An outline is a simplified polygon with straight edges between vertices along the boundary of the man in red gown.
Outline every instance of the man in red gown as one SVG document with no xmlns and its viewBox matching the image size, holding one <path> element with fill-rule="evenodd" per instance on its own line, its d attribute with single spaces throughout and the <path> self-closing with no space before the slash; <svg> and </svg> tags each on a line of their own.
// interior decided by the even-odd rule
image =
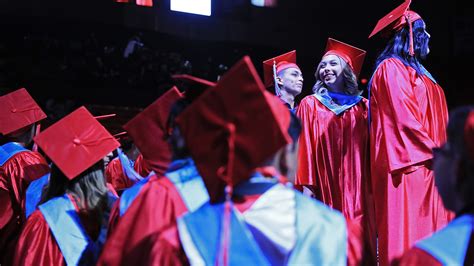
<svg viewBox="0 0 474 266">
<path fill-rule="evenodd" d="M 0 256 L 0 264 L 10 265 L 13 256 L 14 248 L 21 228 L 25 221 L 25 194 L 29 183 L 41 177 L 49 172 L 49 167 L 46 161 L 39 153 L 28 150 L 26 147 L 30 146 L 35 130 L 35 123 L 47 117 L 25 89 L 21 89 L 0 97 L 0 139 L 2 146 L 0 146 Z"/>
<path fill-rule="evenodd" d="M 444 208 L 439 195 L 435 188 L 432 166 L 432 148 L 440 145 L 446 141 L 446 134 L 445 130 L 448 118 L 447 107 L 443 90 L 421 63 L 429 52 L 428 44 L 430 36 L 426 31 L 426 25 L 418 14 L 408 9 L 411 1 L 407 1 L 379 21 L 370 37 L 383 30 L 393 36 L 378 59 L 376 70 L 369 85 L 371 115 L 370 138 L 371 174 L 375 201 L 380 261 L 381 265 L 387 265 L 400 256 L 416 242 L 445 226 L 452 219 L 452 214 Z"/>
<path fill-rule="evenodd" d="M 403 255 L 400 265 L 474 265 L 474 197 L 472 191 L 474 191 L 474 106 L 456 108 L 451 114 L 447 131 L 449 140 L 439 148 L 433 149 L 435 180 L 437 188 L 443 200 L 444 206 L 448 209 L 456 213 L 456 218 L 444 228 L 427 238 L 416 243 L 414 247 Z"/>
<path fill-rule="evenodd" d="M 263 62 L 264 78 L 264 84 L 266 88 L 273 86 L 275 90 L 275 95 L 280 98 L 285 105 L 291 110 L 295 112 L 297 108 L 295 99 L 302 91 L 304 78 L 299 67 L 296 63 L 296 51 L 294 50 L 270 59 L 268 59 Z"/>
</svg>

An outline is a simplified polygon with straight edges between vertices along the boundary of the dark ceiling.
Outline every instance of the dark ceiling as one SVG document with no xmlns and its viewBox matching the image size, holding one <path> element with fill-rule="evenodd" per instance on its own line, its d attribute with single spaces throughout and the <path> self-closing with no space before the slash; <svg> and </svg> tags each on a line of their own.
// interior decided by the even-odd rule
<svg viewBox="0 0 474 266">
<path fill-rule="evenodd" d="M 302 0 L 280 0 L 277 8 L 258 8 L 250 5 L 250 0 L 213 0 L 213 16 L 205 17 L 169 11 L 169 0 L 155 0 L 154 7 L 143 7 L 130 4 L 120 4 L 107 0 L 60 1 L 0 0 L 0 22 L 4 31 L 0 38 L 5 42 L 23 35 L 43 33 L 54 34 L 62 33 L 62 38 L 77 38 L 86 32 L 94 32 L 102 38 L 117 39 L 116 34 L 124 34 L 125 41 L 134 32 L 145 32 L 147 41 L 155 46 L 183 54 L 190 58 L 205 57 L 229 66 L 245 54 L 250 54 L 259 71 L 261 60 L 296 48 L 298 55 L 298 62 L 302 67 L 305 78 L 305 92 L 308 93 L 314 81 L 313 74 L 317 62 L 321 56 L 328 37 L 332 37 L 352 44 L 368 51 L 361 78 L 370 78 L 374 61 L 383 44 L 383 40 L 367 40 L 368 36 L 377 20 L 403 1 L 374 0 L 366 1 L 343 0 L 337 1 Z M 425 63 L 426 67 L 445 89 L 450 107 L 474 102 L 474 88 L 469 79 L 474 51 L 474 20 L 472 16 L 474 9 L 459 4 L 455 1 L 448 2 L 425 0 L 413 0 L 412 9 L 418 12 L 427 23 L 427 29 L 431 35 L 431 53 Z M 128 98 L 131 105 L 142 105 L 149 100 L 141 101 L 137 98 Z M 3 87 L 20 85 L 21 81 L 8 81 Z M 42 94 L 56 94 L 53 85 L 50 89 L 42 90 Z M 9 47 L 2 52 L 9 53 Z M 29 75 L 23 75 L 23 79 L 27 79 Z"/>
</svg>

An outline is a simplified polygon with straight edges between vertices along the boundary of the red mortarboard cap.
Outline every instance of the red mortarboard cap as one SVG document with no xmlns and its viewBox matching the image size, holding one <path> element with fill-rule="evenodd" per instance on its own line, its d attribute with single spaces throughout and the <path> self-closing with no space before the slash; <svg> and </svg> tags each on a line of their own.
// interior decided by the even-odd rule
<svg viewBox="0 0 474 266">
<path fill-rule="evenodd" d="M 465 124 L 464 131 L 464 139 L 468 150 L 468 154 L 473 162 L 474 160 L 474 111 L 471 111 L 468 116 Z"/>
<path fill-rule="evenodd" d="M 96 163 L 120 145 L 115 139 L 91 114 L 85 107 L 81 107 L 48 128 L 33 139 L 38 145 L 62 172 L 71 180 Z"/>
<path fill-rule="evenodd" d="M 167 140 L 168 133 L 167 124 L 168 119 L 172 106 L 175 102 L 183 97 L 177 88 L 173 87 L 126 124 L 124 125 L 124 129 L 128 132 L 134 143 L 138 148 L 147 162 L 151 167 L 154 172 L 158 175 L 162 175 L 167 169 L 172 157 L 172 153 L 171 148 Z"/>
<path fill-rule="evenodd" d="M 276 65 L 276 74 L 285 69 L 292 67 L 296 68 L 300 69 L 299 68 L 296 64 L 296 50 L 294 50 L 278 56 L 264 61 L 263 63 L 264 79 L 264 84 L 266 88 L 270 87 L 275 84 L 274 83 L 274 73 L 273 68 L 274 62 Z"/>
<path fill-rule="evenodd" d="M 370 38 L 380 32 L 387 28 L 391 30 L 399 31 L 407 22 L 405 16 L 408 16 L 411 22 L 421 18 L 419 15 L 412 11 L 407 11 L 411 3 L 411 0 L 406 0 L 406 1 L 379 20 L 375 27 L 369 36 Z"/>
<path fill-rule="evenodd" d="M 22 88 L 20 89 L 0 97 L 0 134 L 6 135 L 27 126 L 37 122 L 47 117 L 27 91 L 26 89 Z"/>
<path fill-rule="evenodd" d="M 361 70 L 366 53 L 366 51 L 334 39 L 328 38 L 325 55 L 324 56 L 332 54 L 341 57 L 352 69 L 357 76 L 359 75 Z"/>
<path fill-rule="evenodd" d="M 289 111 L 280 100 L 265 90 L 249 57 L 246 56 L 225 74 L 215 87 L 211 88 L 181 114 L 177 119 L 177 123 L 181 130 L 189 150 L 206 185 L 213 202 L 220 197 L 226 183 L 232 186 L 244 180 L 248 179 L 253 169 L 268 159 L 284 145 L 291 142 L 291 138 L 287 133 L 291 118 Z"/>
</svg>

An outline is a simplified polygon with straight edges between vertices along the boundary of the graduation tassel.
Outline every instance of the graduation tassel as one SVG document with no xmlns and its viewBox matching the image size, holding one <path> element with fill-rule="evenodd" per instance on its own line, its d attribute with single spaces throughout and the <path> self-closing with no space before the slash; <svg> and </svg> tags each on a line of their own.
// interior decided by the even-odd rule
<svg viewBox="0 0 474 266">
<path fill-rule="evenodd" d="M 411 21 L 409 17 L 409 15 L 405 15 L 405 17 L 409 26 L 409 39 L 410 37 L 409 44 L 409 52 L 410 56 L 414 56 L 414 47 L 413 34 L 413 30 Z"/>
<path fill-rule="evenodd" d="M 235 144 L 235 125 L 232 123 L 228 123 L 226 126 L 229 135 L 228 138 L 228 160 L 226 168 L 222 167 L 218 169 L 218 175 L 222 177 L 227 183 L 225 190 L 225 201 L 223 219 L 223 227 L 221 235 L 221 243 L 219 252 L 217 258 L 216 265 L 223 265 L 225 266 L 229 264 L 229 251 L 231 235 L 231 223 L 232 201 L 233 188 L 232 179 L 234 159 L 235 153 L 234 154 Z"/>
<path fill-rule="evenodd" d="M 106 119 L 113 117 L 114 117 L 117 115 L 113 113 L 111 114 L 103 115 L 99 116 L 95 116 L 93 117 L 97 120 Z"/>
<path fill-rule="evenodd" d="M 276 66 L 276 62 L 274 59 L 273 64 L 273 75 L 274 79 L 275 91 L 276 96 L 281 96 L 280 88 L 279 87 L 277 81 Z"/>
</svg>

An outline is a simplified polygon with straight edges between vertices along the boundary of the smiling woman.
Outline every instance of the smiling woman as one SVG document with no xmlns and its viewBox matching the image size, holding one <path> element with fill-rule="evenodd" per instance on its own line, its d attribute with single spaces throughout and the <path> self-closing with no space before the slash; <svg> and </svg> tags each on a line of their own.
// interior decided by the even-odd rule
<svg viewBox="0 0 474 266">
<path fill-rule="evenodd" d="M 315 74 L 316 78 L 316 83 L 313 88 L 314 94 L 307 96 L 301 101 L 297 114 L 301 120 L 303 129 L 299 142 L 300 147 L 298 159 L 299 164 L 295 184 L 301 186 L 312 196 L 343 213 L 351 227 L 363 232 L 368 244 L 363 248 L 368 260 L 375 256 L 375 237 L 373 220 L 368 219 L 374 215 L 369 212 L 374 208 L 369 194 L 368 147 L 368 101 L 360 95 L 357 84 L 357 76 L 361 69 L 365 55 L 365 51 L 333 39 L 329 39 L 325 53 L 317 67 Z M 349 260 L 354 255 L 349 253 Z"/>
</svg>

